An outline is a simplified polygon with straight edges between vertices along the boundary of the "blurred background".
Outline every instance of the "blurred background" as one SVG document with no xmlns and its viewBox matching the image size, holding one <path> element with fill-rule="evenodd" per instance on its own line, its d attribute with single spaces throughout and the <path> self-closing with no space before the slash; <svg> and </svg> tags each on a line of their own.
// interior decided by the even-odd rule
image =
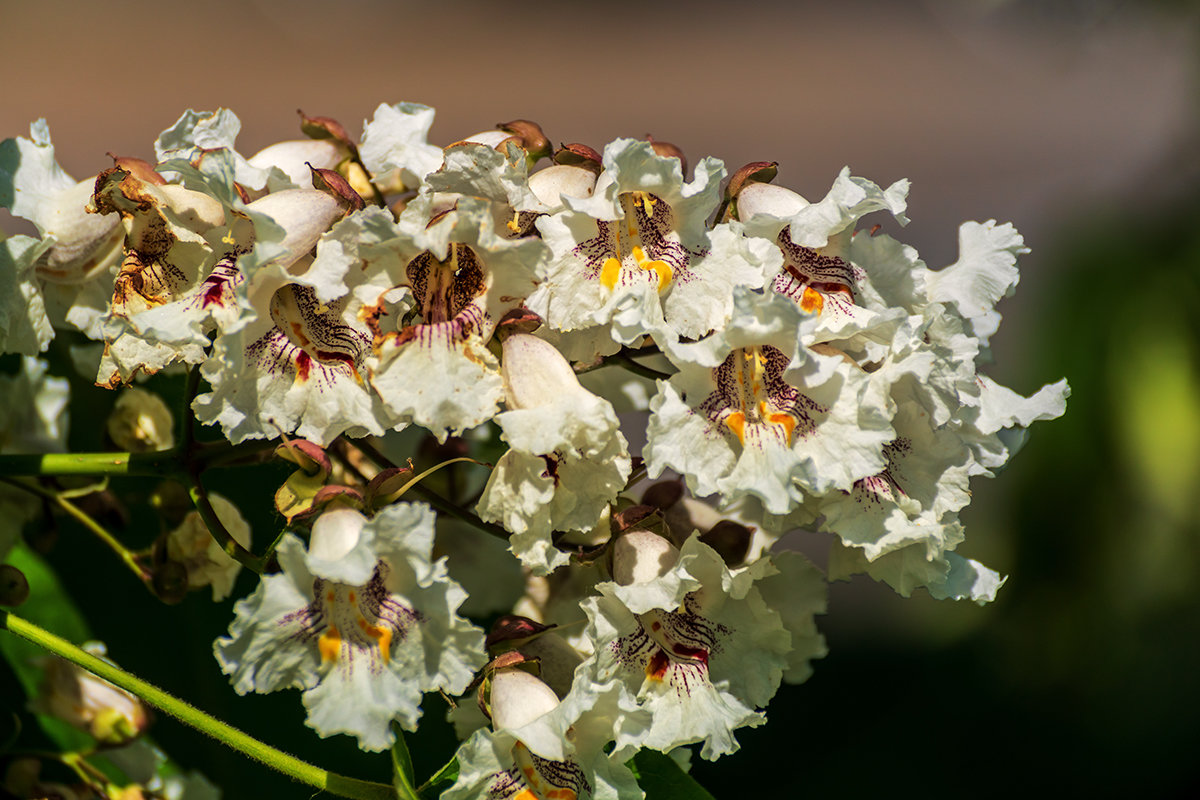
<svg viewBox="0 0 1200 800">
<path fill-rule="evenodd" d="M 692 161 L 714 154 L 732 170 L 754 159 L 780 162 L 779 183 L 819 200 L 842 165 L 881 184 L 909 177 L 911 225 L 899 235 L 936 268 L 956 260 L 958 224 L 965 219 L 1012 221 L 1030 245 L 1017 294 L 999 305 L 1005 316 L 987 373 L 1025 394 L 1065 375 L 1074 390 L 1064 419 L 1035 426 L 1028 445 L 997 481 L 976 481 L 963 552 L 1011 576 L 995 604 L 986 608 L 898 596 L 866 580 L 834 584 L 823 628 L 831 650 L 806 685 L 782 689 L 763 728 L 739 734 L 742 752 L 692 771 L 719 799 L 755 787 L 775 795 L 1033 794 L 1190 796 L 1200 790 L 1200 345 L 1200 129 L 1197 124 L 1198 10 L 1195 3 L 1049 2 L 799 3 L 575 4 L 344 2 L 204 2 L 2 3 L 0 138 L 27 134 L 31 120 L 47 117 L 61 164 L 78 179 L 112 165 L 105 152 L 151 158 L 154 138 L 186 109 L 232 108 L 244 123 L 238 146 L 244 154 L 300 135 L 296 110 L 338 119 L 354 134 L 379 103 L 412 100 L 438 109 L 431 140 L 446 144 L 515 117 L 536 119 L 556 143 L 650 135 L 679 145 Z M 302 726 L 303 710 L 294 694 L 234 701 L 208 649 L 229 623 L 232 600 L 214 608 L 202 593 L 175 607 L 145 609 L 145 595 L 122 576 L 91 569 L 112 556 L 66 527 L 50 558 L 81 606 L 100 609 L 89 621 L 117 661 L 275 744 L 346 773 L 386 778 L 387 768 L 344 741 L 321 742 Z M 154 728 L 158 741 L 183 765 L 201 769 L 232 798 L 306 793 L 165 719 Z M 413 752 L 421 774 L 454 746 L 447 730 L 428 753 Z M 262 505 L 261 491 L 216 489 Z M 234 597 L 248 594 L 254 582 L 244 574 Z M 112 613 L 126 598 L 137 617 Z M 0 228 L 18 227 L 0 210 Z"/>
</svg>

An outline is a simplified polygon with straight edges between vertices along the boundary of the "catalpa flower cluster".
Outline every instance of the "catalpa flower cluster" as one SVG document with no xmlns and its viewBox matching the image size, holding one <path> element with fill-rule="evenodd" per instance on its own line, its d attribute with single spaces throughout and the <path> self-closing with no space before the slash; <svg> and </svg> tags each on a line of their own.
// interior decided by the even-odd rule
<svg viewBox="0 0 1200 800">
<path fill-rule="evenodd" d="M 279 143 L 247 158 L 234 148 L 240 124 L 232 112 L 187 113 L 154 142 L 155 163 L 115 157 L 113 167 L 77 183 L 57 165 L 46 123 L 0 145 L 0 201 L 40 233 L 0 241 L 0 346 L 33 362 L 60 328 L 102 343 L 94 381 L 113 388 L 180 365 L 199 370 L 206 384 L 191 408 L 232 442 L 285 437 L 287 457 L 302 466 L 279 508 L 290 522 L 275 551 L 281 569 L 236 605 L 228 635 L 215 642 L 216 659 L 239 693 L 297 688 L 318 734 L 352 734 L 367 751 L 389 746 L 393 723 L 415 730 L 424 692 L 478 696 L 458 704 L 460 778 L 445 797 L 641 798 L 627 761 L 642 747 L 666 752 L 694 743 L 708 760 L 737 750 L 736 729 L 759 725 L 781 681 L 803 682 L 826 648 L 813 619 L 825 610 L 825 574 L 780 540 L 796 527 L 830 533 L 829 578 L 865 572 L 905 594 L 924 586 L 934 597 L 990 601 L 1004 580 L 993 570 L 957 554 L 972 477 L 991 476 L 1017 450 L 1030 423 L 1064 413 L 1065 381 L 1024 398 L 978 372 L 1000 319 L 994 305 L 1016 288 L 1023 238 L 1008 224 L 964 222 L 957 262 L 934 270 L 880 227 L 905 225 L 907 180 L 883 188 L 844 169 L 817 201 L 775 184 L 775 163 L 752 163 L 729 176 L 720 160 L 705 158 L 690 172 L 681 151 L 661 142 L 619 138 L 599 151 L 578 143 L 554 148 L 534 123 L 517 120 L 444 147 L 428 142 L 432 108 L 380 105 L 357 141 L 332 120 L 303 118 L 307 139 Z M 444 447 L 490 445 L 500 454 L 454 519 L 408 499 L 401 469 L 361 475 L 357 487 L 337 486 L 324 449 L 419 427 Z M 470 620 L 503 615 L 487 634 Z"/>
</svg>

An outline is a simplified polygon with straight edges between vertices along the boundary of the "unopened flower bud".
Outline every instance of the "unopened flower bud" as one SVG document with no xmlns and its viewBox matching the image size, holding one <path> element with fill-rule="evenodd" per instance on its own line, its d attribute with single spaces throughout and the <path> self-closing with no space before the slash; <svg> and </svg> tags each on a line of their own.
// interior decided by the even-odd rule
<svg viewBox="0 0 1200 800">
<path fill-rule="evenodd" d="M 87 210 L 95 189 L 95 180 L 85 180 L 57 195 L 46 213 L 45 234 L 53 237 L 55 244 L 38 260 L 37 271 L 40 277 L 56 282 L 68 284 L 81 282 L 108 266 L 119 261 L 122 256 L 125 233 L 118 217 L 92 213 Z"/>
<path fill-rule="evenodd" d="M 148 452 L 168 450 L 174 447 L 174 421 L 171 412 L 159 395 L 139 388 L 134 387 L 123 390 L 107 420 L 107 431 L 112 440 L 120 449 L 132 452 Z"/>
<path fill-rule="evenodd" d="M 545 682 L 520 668 L 510 668 L 496 671 L 491 678 L 490 705 L 493 730 L 521 728 L 557 707 L 559 700 L 558 696 Z"/>
<path fill-rule="evenodd" d="M 564 393 L 584 391 L 569 363 L 553 345 L 532 335 L 518 334 L 509 337 L 504 341 L 502 371 L 505 387 L 506 403 L 510 409 L 528 409 L 548 404 L 559 399 Z"/>
<path fill-rule="evenodd" d="M 544 157 L 550 157 L 552 150 L 552 146 L 539 124 L 528 120 L 519 119 L 508 122 L 496 124 L 498 129 L 518 137 L 521 141 L 521 145 L 526 151 L 532 164 Z"/>
<path fill-rule="evenodd" d="M 543 325 L 543 320 L 535 313 L 522 306 L 506 313 L 497 324 L 496 335 L 502 341 L 509 336 L 517 334 L 530 334 Z"/>
<path fill-rule="evenodd" d="M 686 176 L 688 169 L 688 163 L 686 157 L 681 149 L 677 146 L 668 142 L 656 141 L 651 135 L 647 134 L 646 141 L 650 143 L 652 148 L 657 155 L 664 157 L 671 157 L 679 159 L 682 173 Z"/>
<path fill-rule="evenodd" d="M 575 669 L 583 660 L 580 654 L 561 636 L 554 631 L 554 626 L 547 626 L 520 615 L 507 615 L 496 621 L 485 642 L 491 652 L 518 652 L 525 660 L 537 660 L 540 679 L 554 690 L 558 697 L 564 697 L 571 689 Z"/>
<path fill-rule="evenodd" d="M 28 581 L 20 569 L 10 564 L 2 564 L 0 568 L 0 605 L 13 607 L 21 605 L 28 598 L 30 591 Z"/>
<path fill-rule="evenodd" d="M 285 442 L 277 447 L 275 451 L 276 456 L 296 464 L 307 473 L 315 475 L 327 476 L 332 468 L 332 463 L 324 448 L 317 444 L 304 439 L 294 439 Z"/>
<path fill-rule="evenodd" d="M 364 202 L 362 198 L 351 186 L 345 177 L 333 170 L 314 167 L 309 165 L 312 172 L 312 183 L 314 188 L 331 194 L 349 211 L 361 210 L 364 206 Z"/>
<path fill-rule="evenodd" d="M 744 188 L 755 183 L 769 183 L 777 176 L 778 170 L 777 162 L 758 161 L 747 164 L 736 171 L 731 177 L 726 185 L 725 196 L 727 201 L 736 198 Z"/>
<path fill-rule="evenodd" d="M 309 553 L 313 558 L 328 561 L 337 561 L 350 552 L 358 543 L 363 529 L 367 521 L 366 516 L 356 510 L 344 507 L 327 510 L 319 516 L 312 526 Z"/>
<path fill-rule="evenodd" d="M 302 188 L 306 188 L 311 181 L 311 168 L 334 169 L 350 154 L 341 143 L 331 139 L 305 139 L 279 142 L 260 151 L 249 158 L 248 163 L 255 168 L 264 169 L 275 167 L 284 172 L 293 183 Z"/>
<path fill-rule="evenodd" d="M 48 658 L 45 663 L 43 680 L 37 697 L 31 704 L 32 710 L 54 716 L 91 735 L 102 744 L 115 745 L 127 743 L 142 733 L 149 724 L 148 712 L 137 697 L 60 658 Z M 83 649 L 95 656 L 104 657 L 106 648 L 101 644 L 94 642 L 83 645 Z"/>
<path fill-rule="evenodd" d="M 722 520 L 699 537 L 700 541 L 712 548 L 718 553 L 729 567 L 738 566 L 744 562 L 752 540 L 754 529 L 738 523 L 732 520 Z"/>
<path fill-rule="evenodd" d="M 803 196 L 789 189 L 772 184 L 755 182 L 742 187 L 735 198 L 738 219 L 745 222 L 757 214 L 764 214 L 783 219 L 790 218 L 809 204 Z"/>
<path fill-rule="evenodd" d="M 642 503 L 664 511 L 672 507 L 683 497 L 684 485 L 680 479 L 659 481 L 647 488 L 643 494 Z"/>
<path fill-rule="evenodd" d="M 587 145 L 580 143 L 561 144 L 560 150 L 555 151 L 553 159 L 556 164 L 579 166 L 590 170 L 598 174 L 602 169 L 602 157 L 599 152 Z"/>
<path fill-rule="evenodd" d="M 372 508 L 379 508 L 392 502 L 399 491 L 413 479 L 413 470 L 407 467 L 391 467 L 380 471 L 368 484 L 364 493 L 364 503 Z"/>
<path fill-rule="evenodd" d="M 153 165 L 142 159 L 131 157 L 119 157 L 110 152 L 106 154 L 112 158 L 116 167 L 135 176 L 141 181 L 161 186 L 167 183 L 166 179 L 156 171 Z"/>
<path fill-rule="evenodd" d="M 650 582 L 667 573 L 678 561 L 679 551 L 672 543 L 663 537 L 648 531 L 633 530 L 627 532 L 617 539 L 613 547 L 612 577 L 619 585 L 630 585 Z"/>
<path fill-rule="evenodd" d="M 309 253 L 326 230 L 346 214 L 346 202 L 330 193 L 316 189 L 287 189 L 266 195 L 247 205 L 247 211 L 265 214 L 284 229 L 286 235 L 280 244 L 284 252 L 273 263 L 285 269 Z"/>
<path fill-rule="evenodd" d="M 590 197 L 593 193 L 597 176 L 595 171 L 582 166 L 557 164 L 538 171 L 529 177 L 528 186 L 541 203 L 553 209 L 562 207 L 564 197 L 581 198 Z"/>
<path fill-rule="evenodd" d="M 297 113 L 301 118 L 301 129 L 304 134 L 315 140 L 333 140 L 352 153 L 358 149 L 353 139 L 342 125 L 334 119 L 327 117 L 307 117 L 302 110 L 298 109 Z"/>
</svg>

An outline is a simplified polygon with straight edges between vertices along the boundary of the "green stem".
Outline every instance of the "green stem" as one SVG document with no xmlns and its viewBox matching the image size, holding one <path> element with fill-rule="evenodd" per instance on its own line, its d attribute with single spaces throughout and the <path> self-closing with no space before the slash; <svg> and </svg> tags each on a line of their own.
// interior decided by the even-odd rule
<svg viewBox="0 0 1200 800">
<path fill-rule="evenodd" d="M 616 355 L 609 357 L 610 363 L 623 368 L 630 372 L 650 380 L 668 380 L 672 375 L 646 366 L 636 361 L 631 357 L 622 353 Z"/>
<path fill-rule="evenodd" d="M 103 526 L 59 492 L 51 491 L 35 484 L 0 476 L 0 482 L 15 486 L 54 503 L 95 535 L 115 553 L 140 581 L 153 591 L 151 587 L 151 576 L 138 561 L 134 553 L 127 548 Z"/>
<path fill-rule="evenodd" d="M 193 471 L 190 476 L 189 496 L 209 531 L 225 553 L 247 568 L 260 575 L 265 571 L 268 557 L 258 557 L 241 545 L 228 531 L 218 517 L 205 489 L 201 483 L 198 471 Z"/>
<path fill-rule="evenodd" d="M 59 453 L 0 456 L 0 475 L 76 475 L 97 476 L 108 475 L 131 476 L 167 476 L 177 473 L 181 466 L 181 453 L 176 449 L 151 453 Z"/>
<path fill-rule="evenodd" d="M 404 491 L 411 491 L 427 502 L 436 510 L 454 517 L 480 530 L 504 541 L 508 541 L 510 533 L 496 524 L 486 522 L 473 513 L 464 509 L 416 481 L 448 462 L 444 462 L 405 485 Z M 389 459 L 372 444 L 365 440 L 354 440 L 353 445 L 382 468 L 395 468 L 396 464 Z M 480 464 L 472 459 L 454 459 L 469 461 Z"/>
<path fill-rule="evenodd" d="M 575 370 L 577 374 L 582 374 L 609 366 L 619 366 L 641 376 L 651 380 L 660 379 L 668 379 L 671 375 L 646 366 L 634 360 L 635 358 L 660 354 L 662 350 L 657 346 L 652 344 L 638 349 L 622 348 L 618 353 L 603 357 L 596 363 Z"/>
<path fill-rule="evenodd" d="M 131 693 L 157 708 L 234 749 L 300 782 L 342 797 L 366 800 L 397 800 L 392 787 L 332 773 L 282 752 L 211 716 L 158 688 L 84 651 L 67 641 L 6 611 L 0 610 L 0 626 L 18 636 L 32 642 Z"/>
</svg>

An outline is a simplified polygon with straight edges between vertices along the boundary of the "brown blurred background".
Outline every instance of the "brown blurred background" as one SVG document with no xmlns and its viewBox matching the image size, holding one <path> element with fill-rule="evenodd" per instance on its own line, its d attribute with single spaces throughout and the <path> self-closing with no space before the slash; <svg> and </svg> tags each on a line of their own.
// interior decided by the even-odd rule
<svg viewBox="0 0 1200 800">
<path fill-rule="evenodd" d="M 152 158 L 154 137 L 187 109 L 232 108 L 244 122 L 238 148 L 245 154 L 300 134 L 295 110 L 337 118 L 355 134 L 380 102 L 418 101 L 438 109 L 432 139 L 444 144 L 517 116 L 538 120 L 554 141 L 583 141 L 599 147 L 614 137 L 651 135 L 681 146 L 692 162 L 714 154 L 732 170 L 751 160 L 778 160 L 781 183 L 817 200 L 843 165 L 882 184 L 909 177 L 911 225 L 900 235 L 937 268 L 956 259 L 956 226 L 965 219 L 1012 221 L 1034 251 L 1023 259 L 1020 290 L 999 306 L 1005 316 L 988 373 L 1025 393 L 1066 375 L 1075 389 L 1065 419 L 1034 428 L 1030 444 L 998 481 L 976 481 L 963 552 L 1013 576 L 995 605 L 986 608 L 897 597 L 866 580 L 832 586 L 830 614 L 820 622 L 832 649 L 807 685 L 780 693 L 766 728 L 740 735 L 744 751 L 696 774 L 721 798 L 757 785 L 780 794 L 1059 793 L 1183 797 L 1200 786 L 1194 761 L 1200 698 L 1200 403 L 1200 129 L 1197 124 L 1197 8 L 1194 4 L 1070 0 L 895 3 L 560 3 L 291 2 L 16 2 L 0 0 L 0 138 L 27 134 L 30 120 L 47 117 L 62 165 L 78 179 L 110 165 L 105 151 Z M 206 651 L 230 617 L 191 605 L 162 612 L 165 625 L 192 619 L 196 664 L 178 675 L 179 691 L 270 740 L 326 764 L 332 751 L 359 758 L 345 743 L 320 743 L 302 728 L 295 696 L 232 701 Z M 156 734 L 175 758 L 208 772 L 233 798 L 277 791 L 236 755 L 163 724 Z M 155 669 L 154 656 L 93 621 L 127 667 Z M 87 572 L 63 559 L 57 567 L 83 583 Z"/>
</svg>

